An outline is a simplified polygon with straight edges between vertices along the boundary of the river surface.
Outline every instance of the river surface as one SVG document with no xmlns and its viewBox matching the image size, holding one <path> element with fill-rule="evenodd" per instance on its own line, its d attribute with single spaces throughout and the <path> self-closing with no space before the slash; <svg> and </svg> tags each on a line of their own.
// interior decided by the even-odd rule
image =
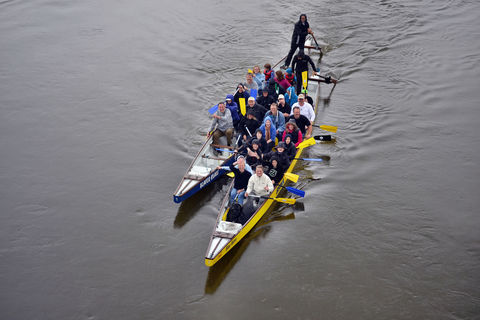
<svg viewBox="0 0 480 320">
<path fill-rule="evenodd" d="M 290 1 L 114 1 L 4 0 L 0 2 L 0 319 L 480 319 L 480 1 L 456 0 L 309 1 L 298 3 Z M 337 125 L 336 142 L 309 147 L 308 157 L 329 157 L 330 161 L 305 163 L 295 169 L 301 178 L 296 185 L 308 194 L 295 207 L 278 205 L 230 254 L 211 270 L 204 265 L 204 255 L 227 182 L 224 178 L 179 206 L 173 203 L 172 194 L 203 140 L 210 123 L 207 109 L 227 95 L 254 64 L 275 63 L 287 54 L 293 25 L 304 11 L 317 38 L 326 48 L 320 71 L 340 79 L 329 101 L 320 100 L 317 124 Z M 322 85 L 320 94 L 325 98 L 332 86 Z"/>
</svg>

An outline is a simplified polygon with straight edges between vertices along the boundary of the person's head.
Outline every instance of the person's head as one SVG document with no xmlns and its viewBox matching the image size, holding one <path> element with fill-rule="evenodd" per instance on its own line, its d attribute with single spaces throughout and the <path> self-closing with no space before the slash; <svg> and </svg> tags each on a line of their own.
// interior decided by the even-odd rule
<svg viewBox="0 0 480 320">
<path fill-rule="evenodd" d="M 244 87 L 242 83 L 239 83 L 237 87 L 239 93 L 243 93 L 245 91 Z"/>
<path fill-rule="evenodd" d="M 300 49 L 297 55 L 297 56 L 299 59 L 303 59 L 305 55 L 304 51 L 301 49 Z"/>
<path fill-rule="evenodd" d="M 259 147 L 259 141 L 258 139 L 254 139 L 252 142 L 252 146 L 253 150 L 257 150 Z"/>
<path fill-rule="evenodd" d="M 293 109 L 293 114 L 295 119 L 298 119 L 300 116 L 300 108 L 297 106 L 296 105 Z"/>
<path fill-rule="evenodd" d="M 292 75 L 293 72 L 291 68 L 289 68 L 291 67 L 287 68 L 285 72 L 289 75 Z"/>
<path fill-rule="evenodd" d="M 251 83 L 253 80 L 253 74 L 249 72 L 246 74 L 246 77 L 247 83 Z"/>
<path fill-rule="evenodd" d="M 296 130 L 297 126 L 295 121 L 294 119 L 290 119 L 287 123 L 286 126 L 287 130 L 292 131 Z"/>
<path fill-rule="evenodd" d="M 219 102 L 218 105 L 218 110 L 223 113 L 224 112 L 225 112 L 226 107 L 224 102 Z"/>
<path fill-rule="evenodd" d="M 269 93 L 268 90 L 268 88 L 267 90 L 266 88 L 262 90 L 262 95 L 265 97 L 267 97 Z"/>
<path fill-rule="evenodd" d="M 239 156 L 238 160 L 237 158 L 237 163 L 239 171 L 242 172 L 245 170 L 245 158 L 243 156 Z"/>
<path fill-rule="evenodd" d="M 307 17 L 306 14 L 301 14 L 299 18 L 299 20 L 303 23 L 305 23 L 307 21 Z"/>
<path fill-rule="evenodd" d="M 265 121 L 265 128 L 270 128 L 272 123 L 271 120 L 270 116 L 269 118 L 268 116 Z"/>
<path fill-rule="evenodd" d="M 272 114 L 273 115 L 277 115 L 278 110 L 278 106 L 277 103 L 273 102 L 273 104 L 272 102 L 270 106 L 270 110 Z"/>
<path fill-rule="evenodd" d="M 281 70 L 277 70 L 275 73 L 276 77 L 278 80 L 279 81 L 283 80 L 284 78 L 283 72 Z"/>
<path fill-rule="evenodd" d="M 260 140 L 263 136 L 263 134 L 261 130 L 259 129 L 258 128 L 255 132 L 255 135 L 258 140 Z"/>
<path fill-rule="evenodd" d="M 286 146 L 284 142 L 279 142 L 276 149 L 278 149 L 276 150 L 280 153 L 284 152 L 284 151 L 286 147 Z"/>
<path fill-rule="evenodd" d="M 257 65 L 256 64 L 253 68 L 253 71 L 255 74 L 260 73 L 260 67 Z"/>
<path fill-rule="evenodd" d="M 249 97 L 248 100 L 248 104 L 251 108 L 252 107 L 255 105 L 255 98 L 251 97 Z"/>
<path fill-rule="evenodd" d="M 301 105 L 303 105 L 305 100 L 305 98 L 304 94 L 299 94 L 298 97 L 298 103 Z"/>
<path fill-rule="evenodd" d="M 269 71 L 271 69 L 271 65 L 268 63 L 267 62 L 264 66 L 265 70 Z"/>
<path fill-rule="evenodd" d="M 250 120 L 255 118 L 255 116 L 253 110 L 248 110 L 246 114 L 247 115 L 247 119 L 251 119 Z"/>
<path fill-rule="evenodd" d="M 255 168 L 255 172 L 258 177 L 261 177 L 263 174 L 263 166 L 260 164 L 258 164 Z"/>
<path fill-rule="evenodd" d="M 283 105 L 285 102 L 284 94 L 283 96 L 281 93 L 278 97 L 278 103 Z"/>
<path fill-rule="evenodd" d="M 231 104 L 233 100 L 233 95 L 229 94 L 227 95 L 225 100 L 227 104 Z"/>
<path fill-rule="evenodd" d="M 272 166 L 275 168 L 277 168 L 278 164 L 278 157 L 273 156 L 270 161 L 271 161 Z"/>
<path fill-rule="evenodd" d="M 288 133 L 285 137 L 285 144 L 288 145 L 291 143 L 291 135 L 289 134 Z"/>
</svg>

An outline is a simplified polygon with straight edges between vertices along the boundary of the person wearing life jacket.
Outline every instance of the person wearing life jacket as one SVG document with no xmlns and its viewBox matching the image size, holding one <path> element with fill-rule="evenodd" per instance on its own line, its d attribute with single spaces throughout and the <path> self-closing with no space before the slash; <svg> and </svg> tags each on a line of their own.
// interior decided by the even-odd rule
<svg viewBox="0 0 480 320">
<path fill-rule="evenodd" d="M 309 33 L 313 35 L 313 31 L 310 29 L 306 14 L 301 14 L 297 23 L 295 23 L 294 30 L 292 36 L 291 44 L 291 48 L 289 52 L 285 61 L 285 65 L 281 68 L 287 69 L 289 67 L 292 57 L 296 50 L 298 48 L 303 51 L 306 37 Z"/>
<path fill-rule="evenodd" d="M 265 69 L 264 69 L 263 73 L 265 77 L 265 83 L 264 87 L 265 87 L 269 80 L 274 77 L 274 71 L 269 63 L 266 63 L 264 66 Z"/>
<path fill-rule="evenodd" d="M 290 86 L 294 86 L 296 82 L 295 75 L 293 73 L 291 68 L 287 68 L 285 72 L 285 78 L 290 84 Z"/>
</svg>

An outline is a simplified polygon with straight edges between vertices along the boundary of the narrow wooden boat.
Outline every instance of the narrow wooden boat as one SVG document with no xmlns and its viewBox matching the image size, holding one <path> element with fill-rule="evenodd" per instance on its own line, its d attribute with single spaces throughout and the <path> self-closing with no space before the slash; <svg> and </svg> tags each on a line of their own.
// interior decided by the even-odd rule
<svg viewBox="0 0 480 320">
<path fill-rule="evenodd" d="M 224 174 L 225 170 L 217 170 L 216 166 L 228 166 L 235 161 L 231 153 L 225 152 L 220 152 L 216 155 L 211 147 L 212 139 L 211 135 L 204 143 L 185 173 L 173 196 L 174 203 L 179 203 L 201 190 Z"/>
</svg>

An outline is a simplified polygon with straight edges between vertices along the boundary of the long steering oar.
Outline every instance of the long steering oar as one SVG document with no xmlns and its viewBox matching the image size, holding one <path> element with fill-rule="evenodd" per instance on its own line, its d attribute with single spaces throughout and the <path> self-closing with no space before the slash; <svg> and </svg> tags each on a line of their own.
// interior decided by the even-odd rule
<svg viewBox="0 0 480 320">
<path fill-rule="evenodd" d="M 326 125 L 320 125 L 312 124 L 312 126 L 317 127 L 323 130 L 333 132 L 333 133 L 337 132 L 337 130 L 338 128 L 334 126 Z"/>
<path fill-rule="evenodd" d="M 316 45 L 316 49 L 320 51 L 320 55 L 319 60 L 321 61 L 323 56 L 323 52 L 322 49 L 319 45 L 314 35 L 312 34 L 311 34 L 314 41 Z"/>
</svg>

